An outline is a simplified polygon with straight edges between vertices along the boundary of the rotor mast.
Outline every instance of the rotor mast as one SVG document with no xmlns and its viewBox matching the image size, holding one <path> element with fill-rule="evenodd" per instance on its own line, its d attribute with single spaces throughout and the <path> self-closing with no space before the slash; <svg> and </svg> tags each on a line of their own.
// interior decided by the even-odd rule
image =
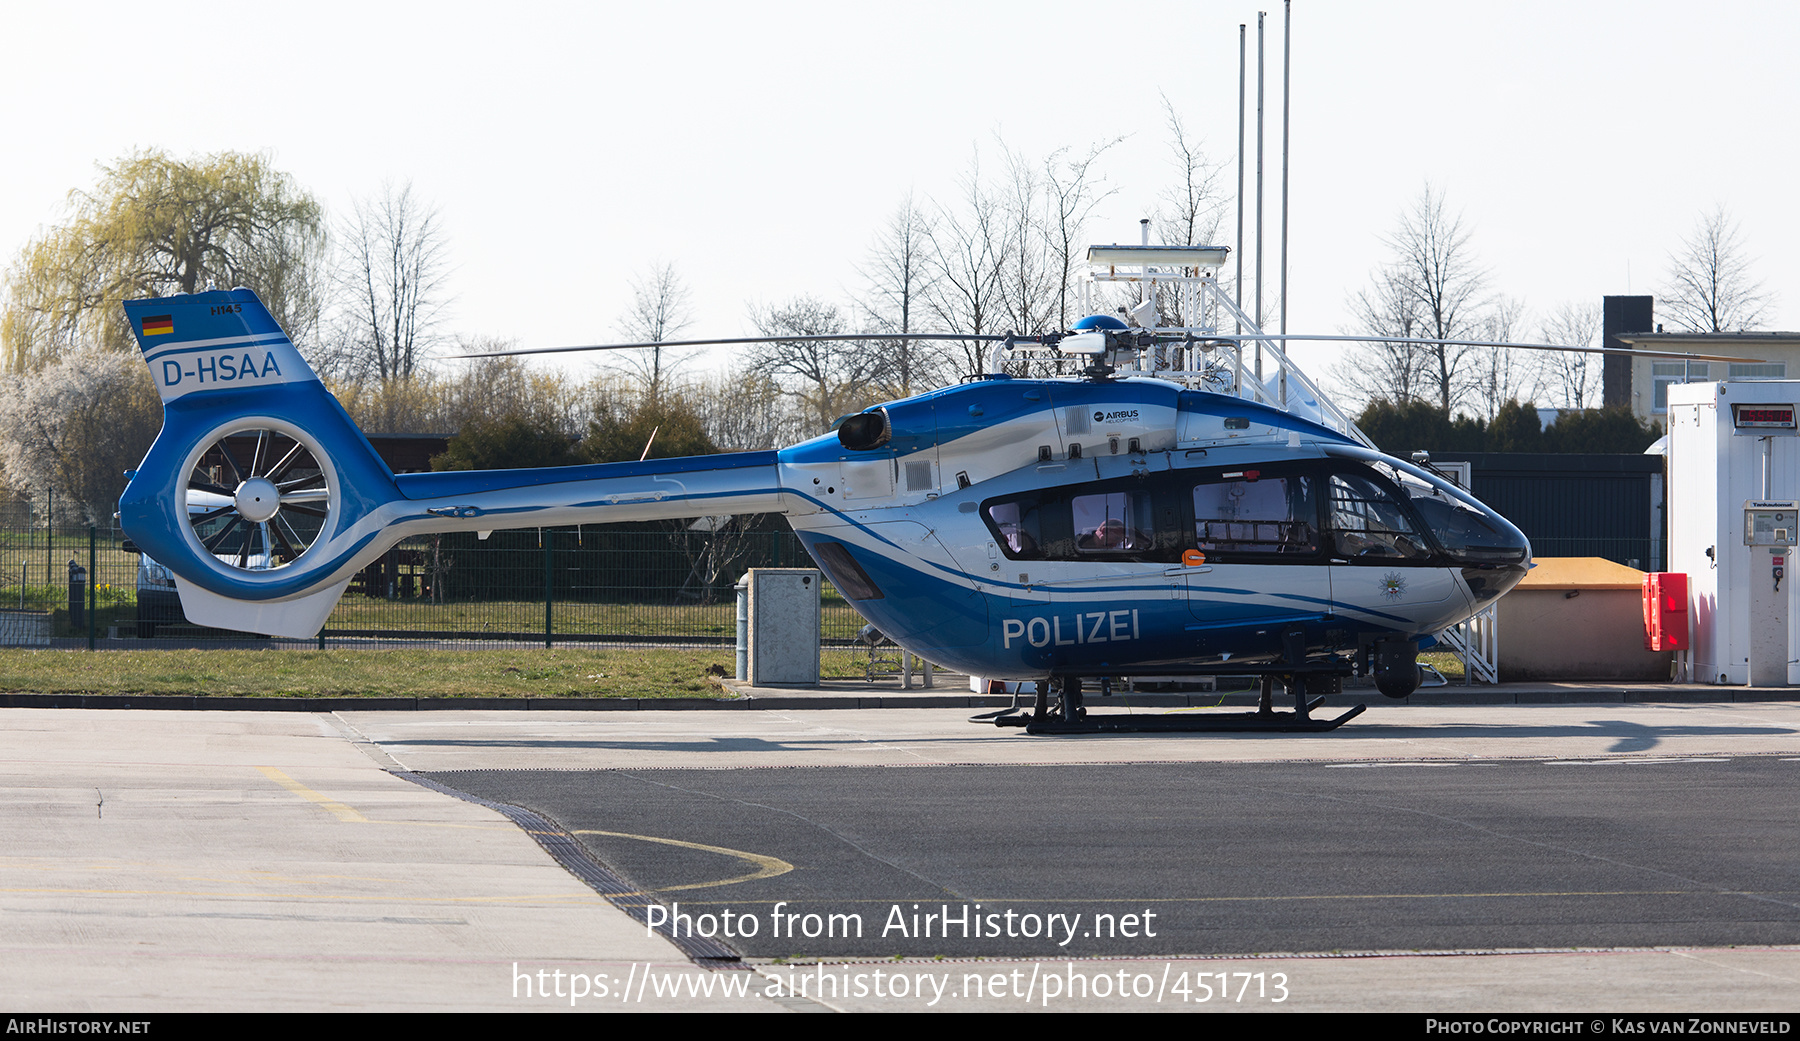
<svg viewBox="0 0 1800 1041">
<path fill-rule="evenodd" d="M 1217 274 L 1232 250 L 1223 246 L 1094 245 L 1087 250 L 1088 275 L 1081 283 L 1082 304 L 1091 314 L 1104 310 L 1109 296 L 1102 287 L 1114 283 L 1128 283 L 1142 302 L 1128 313 L 1135 326 L 1156 336 L 1156 346 L 1115 350 L 1109 360 L 1114 376 L 1144 376 L 1170 380 L 1188 388 L 1241 398 L 1287 411 L 1369 444 L 1348 415 L 1339 408 L 1288 358 L 1282 337 L 1271 337 L 1221 288 Z M 1031 354 L 1058 349 L 1020 342 L 1011 348 L 1014 354 Z M 1263 362 L 1273 361 L 1275 369 L 1259 379 L 1253 366 L 1259 352 Z M 1171 314 L 1174 324 L 1162 325 L 1163 316 Z M 1073 344 L 1066 338 L 1060 345 L 1065 351 Z"/>
</svg>

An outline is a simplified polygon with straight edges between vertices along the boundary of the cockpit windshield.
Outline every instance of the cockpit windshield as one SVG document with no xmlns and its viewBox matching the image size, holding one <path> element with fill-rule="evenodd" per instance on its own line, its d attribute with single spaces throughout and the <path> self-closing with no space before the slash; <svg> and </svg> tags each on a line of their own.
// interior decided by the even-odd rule
<svg viewBox="0 0 1800 1041">
<path fill-rule="evenodd" d="M 1334 449 L 1331 454 L 1357 458 L 1392 480 L 1407 496 L 1410 504 L 1445 552 L 1458 562 L 1467 564 L 1518 565 L 1530 561 L 1529 541 L 1515 526 L 1442 477 L 1411 465 L 1356 448 Z"/>
</svg>

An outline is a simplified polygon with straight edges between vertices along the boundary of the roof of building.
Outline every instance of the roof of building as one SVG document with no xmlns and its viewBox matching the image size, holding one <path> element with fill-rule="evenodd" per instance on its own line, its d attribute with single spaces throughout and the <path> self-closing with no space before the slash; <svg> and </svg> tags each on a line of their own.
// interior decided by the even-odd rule
<svg viewBox="0 0 1800 1041">
<path fill-rule="evenodd" d="M 1534 557 L 1534 566 L 1519 584 L 1518 589 L 1572 590 L 1641 589 L 1644 572 L 1598 557 Z"/>
<path fill-rule="evenodd" d="M 1735 347 L 1753 348 L 1771 346 L 1800 346 L 1800 332 L 1767 331 L 1740 331 L 1703 333 L 1689 332 L 1657 333 L 1642 332 L 1613 334 L 1615 338 L 1625 343 L 1646 349 L 1669 349 L 1685 347 L 1713 349 Z"/>
</svg>

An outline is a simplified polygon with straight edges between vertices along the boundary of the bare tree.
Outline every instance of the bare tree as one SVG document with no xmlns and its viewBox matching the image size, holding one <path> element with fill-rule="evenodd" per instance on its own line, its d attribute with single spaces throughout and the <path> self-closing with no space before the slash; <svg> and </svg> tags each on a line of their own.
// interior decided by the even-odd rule
<svg viewBox="0 0 1800 1041">
<path fill-rule="evenodd" d="M 428 368 L 420 370 L 409 380 L 347 379 L 334 375 L 326 376 L 327 385 L 360 429 L 371 434 L 433 433 L 453 433 L 459 425 L 448 408 L 446 395 L 452 391 L 446 379 Z"/>
<path fill-rule="evenodd" d="M 925 331 L 928 322 L 925 301 L 932 287 L 931 241 L 932 225 L 909 193 L 872 246 L 865 266 L 859 269 L 868 289 L 858 303 L 871 329 L 889 333 L 906 334 Z M 944 371 L 944 352 L 934 343 L 904 339 L 878 341 L 886 363 L 877 379 L 884 394 L 904 398 L 937 385 Z"/>
<path fill-rule="evenodd" d="M 1117 140 L 1097 144 L 1076 157 L 1066 148 L 1057 150 L 1040 163 L 1000 145 L 1006 161 L 1003 176 L 991 184 L 983 180 L 978 154 L 972 161 L 961 185 L 961 197 L 955 206 L 939 206 L 930 228 L 932 275 L 926 299 L 934 323 L 944 331 L 975 334 L 1008 331 L 1029 334 L 1067 327 L 1073 319 L 1070 283 L 1081 254 L 1084 223 L 1099 202 L 1112 194 L 1097 177 L 1096 163 Z M 989 350 L 977 343 L 963 343 L 947 351 L 964 374 L 986 371 Z"/>
<path fill-rule="evenodd" d="M 1005 183 L 1001 188 L 1004 250 L 999 298 L 1003 324 L 1012 331 L 1030 333 L 1041 331 L 1055 318 L 1055 308 L 1060 295 L 1055 285 L 1058 273 L 1045 232 L 1045 184 L 1036 164 L 1001 144 L 1007 166 Z"/>
<path fill-rule="evenodd" d="M 1579 409 L 1595 407 L 1600 389 L 1601 355 L 1575 352 L 1546 352 L 1542 363 L 1547 390 L 1556 396 L 1562 408 Z M 1545 342 L 1570 346 L 1597 346 L 1602 327 L 1602 310 L 1599 304 L 1578 304 L 1565 302 L 1543 320 L 1540 326 L 1540 336 Z"/>
<path fill-rule="evenodd" d="M 1426 355 L 1416 345 L 1373 340 L 1354 348 L 1333 366 L 1333 376 L 1348 387 L 1352 395 L 1364 401 L 1386 400 L 1399 405 L 1424 399 Z M 1374 273 L 1371 286 L 1357 292 L 1350 302 L 1354 332 L 1404 338 L 1415 337 L 1419 324 L 1415 302 L 1393 270 L 1385 268 Z"/>
<path fill-rule="evenodd" d="M 1171 101 L 1164 95 L 1162 99 L 1165 111 L 1170 155 L 1177 172 L 1175 182 L 1161 193 L 1151 221 L 1154 234 L 1160 244 L 1186 246 L 1216 244 L 1220 224 L 1224 216 L 1224 201 L 1215 185 L 1219 167 L 1207 159 L 1200 141 L 1191 136 Z M 1159 320 L 1166 324 L 1180 324 L 1173 294 L 1158 297 Z"/>
<path fill-rule="evenodd" d="M 1532 403 L 1542 394 L 1544 376 L 1543 361 L 1533 352 L 1502 346 L 1475 348 L 1469 357 L 1468 366 L 1472 410 L 1485 419 L 1492 420 L 1500 408 L 1509 401 Z M 1477 329 L 1480 338 L 1502 343 L 1515 340 L 1517 329 L 1523 325 L 1526 309 L 1524 301 L 1514 297 L 1499 297 L 1482 312 Z"/>
<path fill-rule="evenodd" d="M 1188 246 L 1214 244 L 1224 212 L 1222 199 L 1216 187 L 1217 165 L 1208 161 L 1198 139 L 1191 138 L 1173 104 L 1164 94 L 1163 99 L 1170 139 L 1169 146 L 1177 171 L 1176 183 L 1164 191 L 1153 219 L 1153 226 L 1161 244 Z"/>
<path fill-rule="evenodd" d="M 344 255 L 338 275 L 344 298 L 333 367 L 349 379 L 374 378 L 384 382 L 410 379 L 437 341 L 436 330 L 445 301 L 446 250 L 437 211 L 416 197 L 410 183 L 397 189 L 389 184 L 379 197 L 358 202 L 351 219 L 342 230 Z"/>
<path fill-rule="evenodd" d="M 556 428 L 572 438 L 584 431 L 591 414 L 595 388 L 608 381 L 599 376 L 584 386 L 558 370 L 532 367 L 526 360 L 516 357 L 471 358 L 460 363 L 462 370 L 443 382 L 443 407 L 447 422 L 443 429 L 455 432 L 471 421 L 506 416 L 525 416 L 547 428 Z M 518 343 L 496 337 L 458 338 L 457 348 L 464 353 L 483 353 L 510 350 Z"/>
<path fill-rule="evenodd" d="M 817 341 L 801 337 L 843 334 L 843 321 L 837 306 L 803 294 L 779 305 L 753 309 L 752 320 L 763 337 L 795 337 L 755 346 L 753 370 L 781 385 L 785 391 L 804 402 L 813 433 L 826 429 L 839 416 L 865 407 L 872 402 L 874 381 L 884 362 L 868 341 Z"/>
<path fill-rule="evenodd" d="M 654 264 L 631 282 L 633 301 L 631 308 L 617 323 L 618 330 L 631 342 L 653 342 L 658 345 L 622 357 L 617 365 L 641 384 L 648 399 L 657 400 L 666 391 L 673 375 L 697 353 L 664 347 L 661 342 L 673 338 L 692 324 L 694 314 L 691 291 L 672 263 Z"/>
<path fill-rule="evenodd" d="M 360 428 L 371 433 L 455 433 L 471 422 L 511 416 L 526 417 L 546 428 L 557 428 L 572 438 L 587 427 L 589 390 L 555 369 L 532 369 L 520 358 L 475 358 L 419 368 L 408 380 L 329 380 L 329 387 Z M 518 346 L 515 342 L 493 337 L 458 337 L 457 350 L 465 352 L 503 351 Z"/>
<path fill-rule="evenodd" d="M 1684 242 L 1679 252 L 1670 256 L 1672 268 L 1668 285 L 1662 290 L 1658 304 L 1673 323 L 1691 332 L 1739 331 L 1752 328 L 1762 322 L 1770 301 L 1761 283 L 1751 278 L 1736 223 L 1720 205 L 1711 214 L 1703 216 L 1694 232 Z"/>
<path fill-rule="evenodd" d="M 1084 232 L 1086 220 L 1100 203 L 1116 192 L 1117 188 L 1104 188 L 1094 166 L 1104 153 L 1123 139 L 1115 138 L 1091 147 L 1077 158 L 1071 158 L 1068 148 L 1056 150 L 1045 162 L 1045 212 L 1041 231 L 1047 242 L 1052 268 L 1051 280 L 1056 292 L 1054 317 L 1057 330 L 1067 330 L 1072 323 L 1070 291 L 1077 263 L 1084 258 Z"/>
<path fill-rule="evenodd" d="M 697 410 L 703 418 L 707 434 L 723 451 L 754 451 L 778 448 L 803 438 L 809 424 L 790 407 L 780 386 L 766 374 L 752 366 L 708 377 L 688 389 L 697 398 Z"/>
<path fill-rule="evenodd" d="M 927 302 L 933 318 L 945 331 L 975 334 L 990 332 L 1003 320 L 1002 292 L 1010 246 L 1006 238 L 1007 225 L 1003 204 L 981 185 L 978 156 L 965 176 L 960 209 L 940 207 L 930 235 L 935 272 Z M 986 350 L 978 345 L 964 344 L 960 350 L 959 367 L 964 373 L 980 373 L 986 365 Z"/>
<path fill-rule="evenodd" d="M 1402 214 L 1396 231 L 1384 240 L 1392 259 L 1375 273 L 1373 286 L 1352 303 L 1370 333 L 1442 341 L 1476 339 L 1484 333 L 1487 275 L 1474 258 L 1461 218 L 1445 214 L 1444 198 L 1427 184 L 1412 208 Z M 1442 342 L 1424 345 L 1373 344 L 1363 353 L 1375 356 L 1363 369 L 1365 394 L 1394 401 L 1428 400 L 1447 414 L 1471 392 L 1471 360 L 1483 349 Z"/>
</svg>

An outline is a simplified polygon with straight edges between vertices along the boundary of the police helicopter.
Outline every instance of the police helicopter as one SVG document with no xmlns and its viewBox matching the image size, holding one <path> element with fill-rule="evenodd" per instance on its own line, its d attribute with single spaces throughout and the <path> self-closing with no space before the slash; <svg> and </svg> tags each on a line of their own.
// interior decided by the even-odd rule
<svg viewBox="0 0 1800 1041">
<path fill-rule="evenodd" d="M 404 538 L 427 533 L 768 513 L 783 514 L 834 587 L 889 639 L 928 661 L 990 679 L 1036 681 L 1036 699 L 992 719 L 1032 731 L 1334 729 L 1363 709 L 1318 719 L 1311 712 L 1351 674 L 1371 675 L 1382 694 L 1402 699 L 1417 687 L 1420 643 L 1469 618 L 1514 586 L 1530 567 L 1531 547 L 1517 527 L 1431 469 L 1382 454 L 1285 355 L 1287 337 L 1267 336 L 1219 288 L 1224 247 L 1103 246 L 1089 249 L 1088 302 L 1109 283 L 1128 282 L 1139 298 L 1131 324 L 1103 313 L 1056 334 L 959 337 L 993 342 L 985 375 L 846 417 L 832 433 L 776 451 L 524 470 L 392 474 L 249 289 L 126 302 L 129 320 L 165 405 L 165 425 L 119 502 L 123 530 L 175 576 L 184 611 L 195 623 L 293 637 L 314 636 L 355 574 Z M 1262 704 L 1250 713 L 1087 714 L 1083 681 L 1208 672 L 1262 677 Z M 1028 378 L 1007 372 L 1034 358 L 1080 367 L 1073 375 Z M 1291 712 L 1272 708 L 1277 682 L 1293 697 Z M 192 511 L 193 493 L 223 505 Z"/>
</svg>

